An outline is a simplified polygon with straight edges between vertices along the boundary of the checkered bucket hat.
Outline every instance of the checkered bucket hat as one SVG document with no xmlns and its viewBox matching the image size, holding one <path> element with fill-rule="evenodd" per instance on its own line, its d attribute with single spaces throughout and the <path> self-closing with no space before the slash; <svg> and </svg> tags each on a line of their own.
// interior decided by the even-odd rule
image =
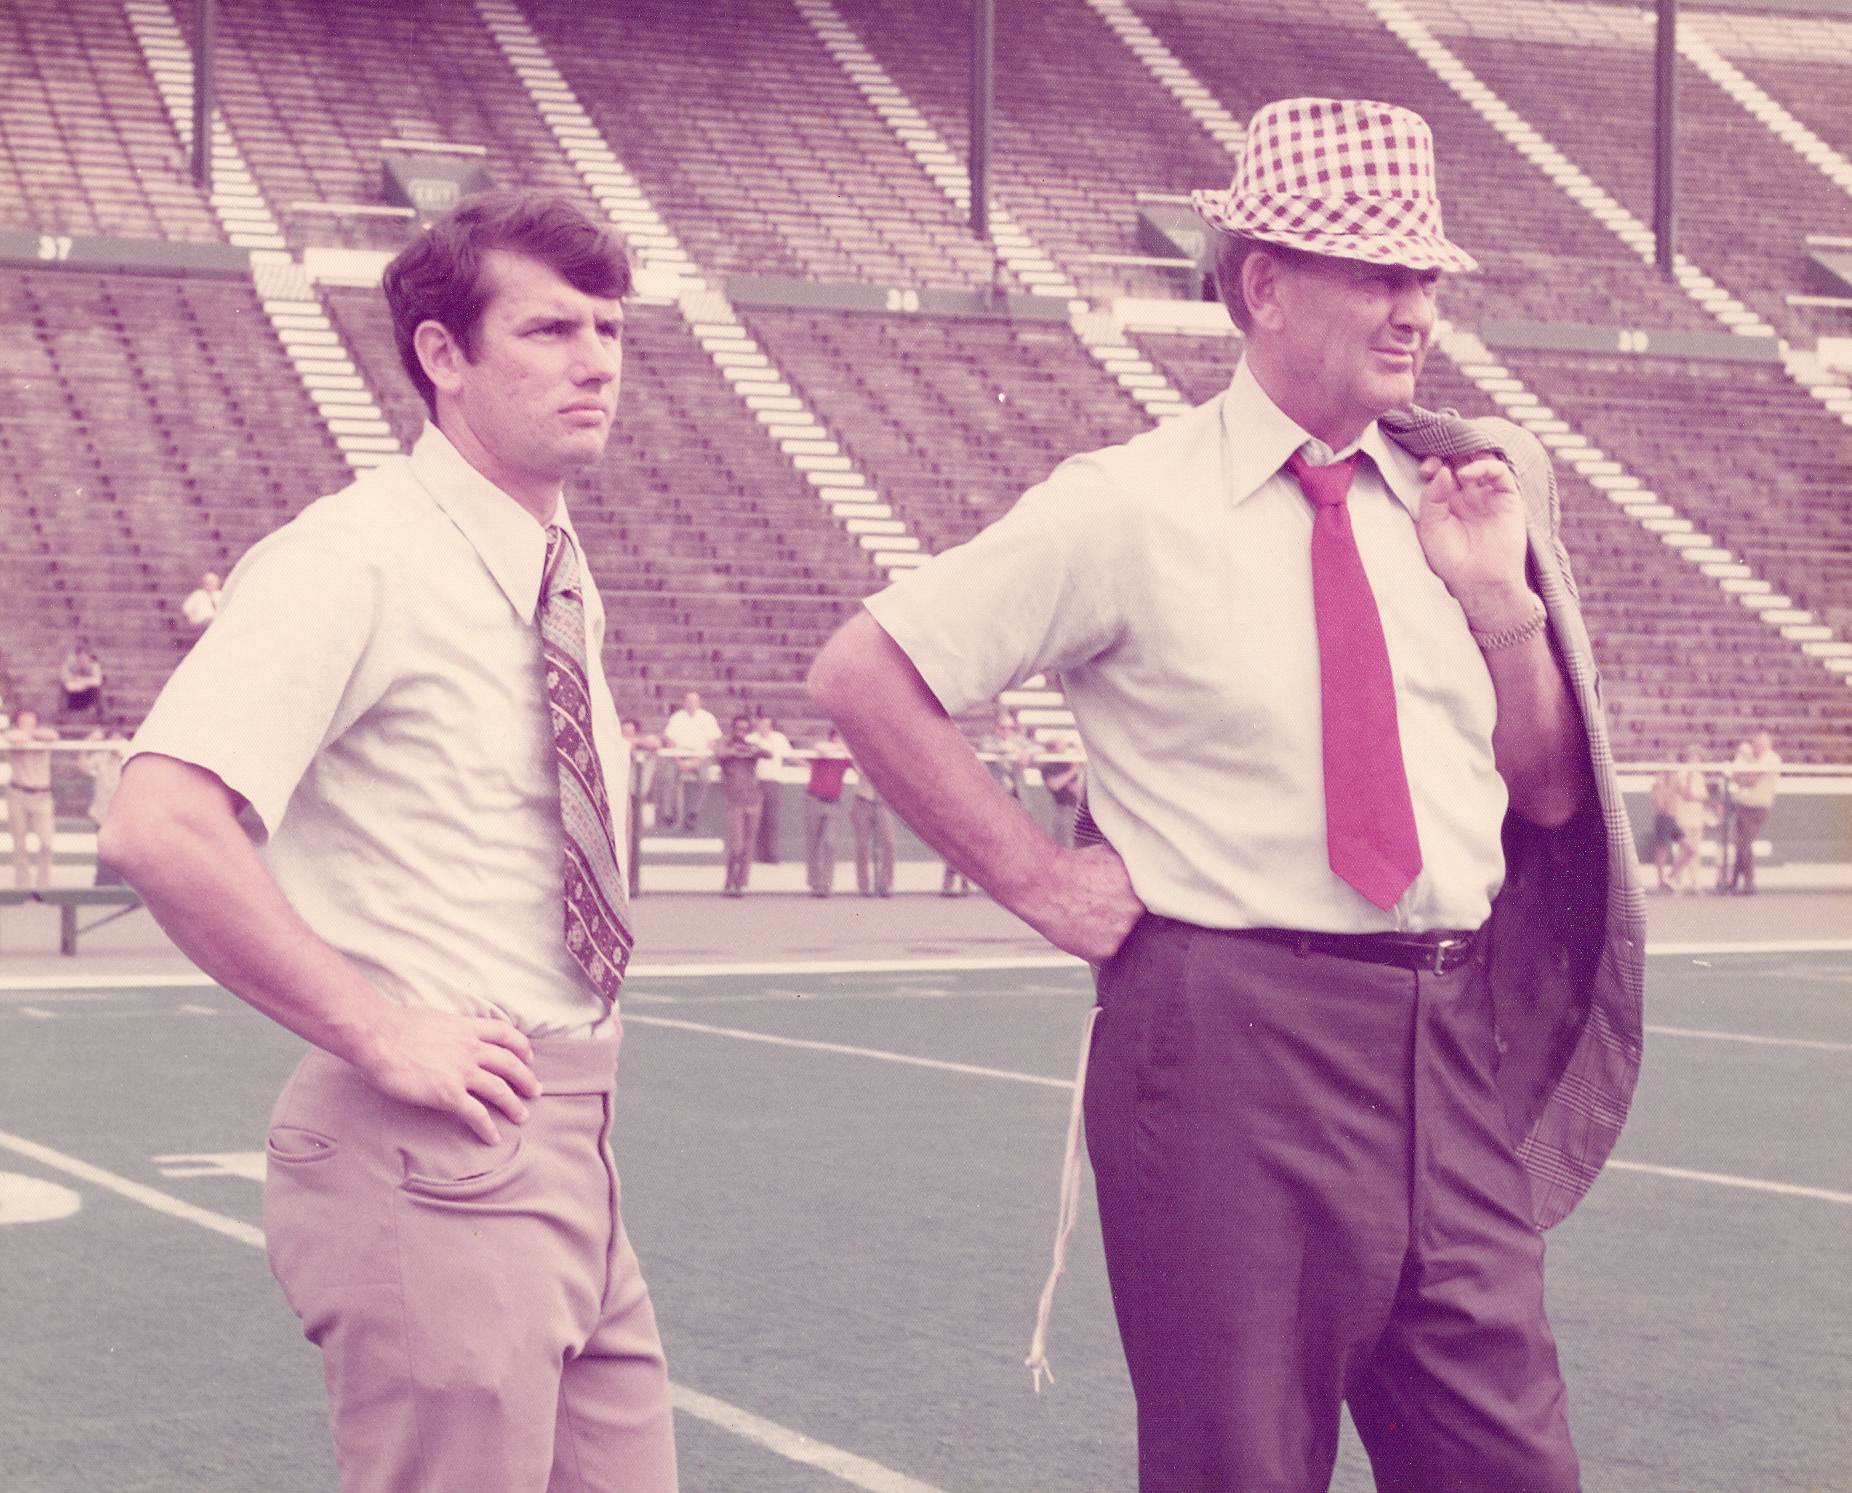
<svg viewBox="0 0 1852 1493">
<path fill-rule="evenodd" d="M 1432 137 L 1426 122 L 1412 111 L 1380 102 L 1299 98 L 1266 104 L 1252 119 L 1235 181 L 1227 191 L 1197 190 L 1192 201 L 1207 220 L 1228 232 L 1313 253 L 1417 269 L 1474 270 L 1477 261 L 1445 239 L 1436 187 Z"/>
</svg>

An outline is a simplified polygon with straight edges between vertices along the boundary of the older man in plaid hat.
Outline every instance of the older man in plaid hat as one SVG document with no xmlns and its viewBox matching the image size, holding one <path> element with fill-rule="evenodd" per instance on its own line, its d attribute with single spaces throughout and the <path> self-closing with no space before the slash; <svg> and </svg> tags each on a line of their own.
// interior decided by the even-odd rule
<svg viewBox="0 0 1852 1493">
<path fill-rule="evenodd" d="M 1385 1490 L 1564 1493 L 1579 1486 L 1554 1344 L 1543 1312 L 1542 1233 L 1583 1195 L 1614 1143 L 1638 1069 L 1643 909 L 1544 450 L 1516 425 L 1431 414 L 1413 405 L 1442 273 L 1475 267 L 1443 234 L 1428 127 L 1410 111 L 1374 102 L 1290 99 L 1259 111 L 1233 188 L 1196 197 L 1225 236 L 1218 279 L 1245 350 L 1224 394 L 1122 447 L 1069 459 L 996 525 L 870 600 L 816 661 L 811 687 L 898 813 L 999 900 L 1099 971 L 1079 1085 L 1115 1306 L 1138 1403 L 1141 1489 L 1304 1490 L 1327 1487 L 1346 1401 Z M 1042 670 L 1060 672 L 1089 756 L 1095 844 L 1065 851 L 1004 802 L 948 717 Z"/>
</svg>

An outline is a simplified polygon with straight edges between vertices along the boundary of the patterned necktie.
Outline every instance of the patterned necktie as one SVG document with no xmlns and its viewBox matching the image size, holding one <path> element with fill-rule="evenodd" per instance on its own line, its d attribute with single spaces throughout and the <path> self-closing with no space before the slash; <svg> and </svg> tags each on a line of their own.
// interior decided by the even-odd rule
<svg viewBox="0 0 1852 1493">
<path fill-rule="evenodd" d="M 1379 615 L 1350 524 L 1346 498 L 1361 452 L 1335 464 L 1313 467 L 1296 451 L 1286 463 L 1315 509 L 1311 551 L 1314 605 L 1321 666 L 1321 696 L 1328 851 L 1331 869 L 1382 910 L 1393 907 L 1420 871 L 1422 861 L 1401 748 L 1393 680 Z"/>
<path fill-rule="evenodd" d="M 563 884 L 565 945 L 604 999 L 615 1003 L 634 941 L 628 922 L 626 889 L 616 854 L 614 828 L 602 765 L 594 746 L 588 679 L 585 618 L 577 546 L 560 526 L 549 525 L 539 622 L 564 833 Z"/>
</svg>

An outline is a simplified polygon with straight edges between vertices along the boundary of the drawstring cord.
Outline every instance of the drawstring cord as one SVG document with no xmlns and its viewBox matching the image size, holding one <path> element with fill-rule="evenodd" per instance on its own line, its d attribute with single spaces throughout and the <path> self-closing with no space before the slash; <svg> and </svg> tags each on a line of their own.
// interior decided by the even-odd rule
<svg viewBox="0 0 1852 1493">
<path fill-rule="evenodd" d="M 1046 1374 L 1052 1383 L 1053 1375 L 1046 1356 L 1046 1337 L 1056 1286 L 1065 1269 L 1067 1242 L 1077 1222 L 1081 1177 L 1079 1145 L 1082 1122 L 1085 1080 L 1094 1028 L 1102 1009 L 1096 1005 L 1089 1011 L 1083 1027 L 1065 1146 L 1052 1267 L 1041 1294 L 1030 1353 L 1024 1365 L 1031 1369 L 1035 1393 L 1039 1393 L 1041 1376 Z"/>
</svg>

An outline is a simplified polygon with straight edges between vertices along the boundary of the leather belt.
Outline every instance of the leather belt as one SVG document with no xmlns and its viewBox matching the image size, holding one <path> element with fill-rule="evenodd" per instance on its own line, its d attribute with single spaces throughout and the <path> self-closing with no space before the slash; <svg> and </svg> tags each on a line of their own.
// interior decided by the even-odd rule
<svg viewBox="0 0 1852 1493">
<path fill-rule="evenodd" d="M 1417 934 L 1385 933 L 1354 935 L 1275 928 L 1249 928 L 1229 930 L 1238 936 L 1254 938 L 1292 949 L 1303 958 L 1312 953 L 1446 976 L 1469 961 L 1479 938 L 1476 931 L 1437 931 Z"/>
</svg>

